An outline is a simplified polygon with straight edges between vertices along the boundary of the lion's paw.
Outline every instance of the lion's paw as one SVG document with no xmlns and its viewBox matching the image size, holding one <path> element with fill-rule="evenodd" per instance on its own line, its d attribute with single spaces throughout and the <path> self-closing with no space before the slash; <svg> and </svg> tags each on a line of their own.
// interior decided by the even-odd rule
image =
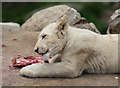
<svg viewBox="0 0 120 88">
<path fill-rule="evenodd" d="M 32 77 L 34 77 L 34 72 L 32 68 L 30 67 L 32 66 L 25 66 L 27 67 L 23 67 L 20 71 L 21 72 L 19 72 L 21 76 Z"/>
</svg>

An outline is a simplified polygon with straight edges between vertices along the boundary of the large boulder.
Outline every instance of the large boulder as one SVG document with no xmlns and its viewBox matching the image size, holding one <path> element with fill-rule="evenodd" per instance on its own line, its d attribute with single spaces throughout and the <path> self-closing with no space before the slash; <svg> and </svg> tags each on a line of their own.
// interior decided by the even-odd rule
<svg viewBox="0 0 120 88">
<path fill-rule="evenodd" d="M 49 8 L 42 10 L 34 14 L 33 15 L 33 16 L 26 21 L 21 27 L 21 30 L 32 31 L 41 31 L 44 27 L 53 22 L 55 22 L 59 19 L 64 15 L 66 15 L 68 17 L 68 21 L 70 25 L 75 27 L 84 29 L 88 29 L 97 33 L 100 33 L 96 27 L 93 23 L 88 23 L 88 22 L 85 18 L 81 17 L 80 13 L 79 13 L 74 9 L 68 6 L 64 5 L 59 5 L 57 6 L 49 7 Z"/>
<path fill-rule="evenodd" d="M 55 6 L 45 9 L 44 9 L 32 15 L 32 17 L 27 20 L 21 27 L 21 30 L 34 31 L 40 31 L 46 26 L 52 22 L 55 22 L 57 20 L 71 8 L 65 5 L 57 5 L 59 6 Z"/>
</svg>

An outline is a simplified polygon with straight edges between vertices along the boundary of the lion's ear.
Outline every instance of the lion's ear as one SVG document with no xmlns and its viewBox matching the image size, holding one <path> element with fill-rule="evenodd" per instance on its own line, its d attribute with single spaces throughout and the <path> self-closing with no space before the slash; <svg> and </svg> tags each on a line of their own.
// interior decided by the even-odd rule
<svg viewBox="0 0 120 88">
<path fill-rule="evenodd" d="M 60 31 L 64 31 L 68 29 L 67 16 L 65 15 L 59 19 L 57 23 L 58 23 L 57 29 Z"/>
</svg>

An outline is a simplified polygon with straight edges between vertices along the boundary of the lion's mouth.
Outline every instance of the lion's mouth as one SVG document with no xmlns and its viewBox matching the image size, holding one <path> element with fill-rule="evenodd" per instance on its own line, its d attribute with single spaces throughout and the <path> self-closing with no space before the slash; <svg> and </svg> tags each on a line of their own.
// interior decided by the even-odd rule
<svg viewBox="0 0 120 88">
<path fill-rule="evenodd" d="M 48 53 L 49 49 L 47 49 L 47 51 L 43 53 L 38 53 L 43 56 L 44 54 Z"/>
<path fill-rule="evenodd" d="M 49 49 L 47 49 L 47 51 L 43 53 L 40 53 L 40 54 L 44 60 L 45 63 L 49 63 L 48 58 L 49 60 L 48 51 L 49 53 Z"/>
</svg>

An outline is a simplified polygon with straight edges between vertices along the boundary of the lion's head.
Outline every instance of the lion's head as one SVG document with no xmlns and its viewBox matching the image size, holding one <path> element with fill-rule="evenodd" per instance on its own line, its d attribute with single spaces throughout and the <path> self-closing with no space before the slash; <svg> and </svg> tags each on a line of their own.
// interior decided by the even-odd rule
<svg viewBox="0 0 120 88">
<path fill-rule="evenodd" d="M 46 61 L 51 57 L 57 54 L 61 54 L 64 47 L 65 47 L 66 41 L 67 30 L 68 28 L 67 18 L 68 17 L 64 16 L 56 22 L 54 23 L 49 24 L 49 25 L 44 28 L 43 29 L 40 33 L 38 37 L 38 40 L 36 44 L 34 49 L 35 51 L 36 52 L 41 55 L 42 55 L 42 56 L 44 60 L 45 61 Z"/>
</svg>

